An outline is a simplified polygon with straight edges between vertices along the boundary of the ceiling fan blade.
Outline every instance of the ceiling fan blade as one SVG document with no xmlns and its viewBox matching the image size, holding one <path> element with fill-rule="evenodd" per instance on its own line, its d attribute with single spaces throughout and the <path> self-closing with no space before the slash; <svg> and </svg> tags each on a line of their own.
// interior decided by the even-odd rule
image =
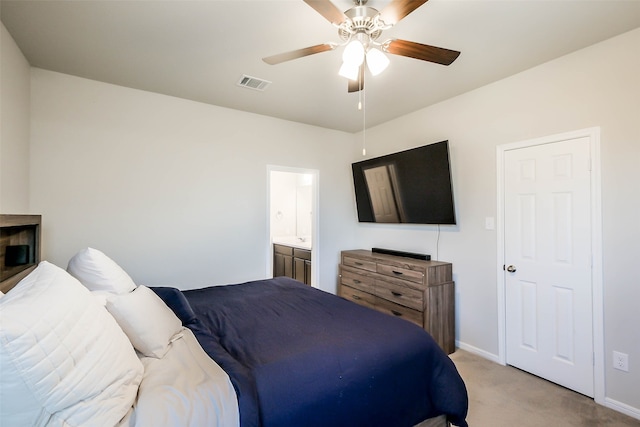
<svg viewBox="0 0 640 427">
<path fill-rule="evenodd" d="M 317 45 L 291 51 L 263 58 L 263 61 L 271 65 L 277 64 L 291 60 L 300 58 L 314 54 L 320 53 L 328 51 L 335 49 L 336 45 L 329 43 L 326 43 Z"/>
<path fill-rule="evenodd" d="M 326 19 L 333 24 L 338 25 L 345 21 L 347 18 L 342 11 L 337 8 L 330 0 L 303 0 L 310 6 L 320 14 Z"/>
<path fill-rule="evenodd" d="M 443 48 L 418 43 L 399 39 L 394 39 L 384 43 L 383 47 L 384 51 L 389 53 L 413 58 L 445 65 L 450 65 L 460 54 L 460 52 Z"/>
<path fill-rule="evenodd" d="M 363 89 L 364 89 L 364 62 L 361 66 L 360 64 L 358 75 L 358 79 L 354 80 L 349 79 L 348 82 L 348 93 L 358 92 L 359 91 Z"/>
<path fill-rule="evenodd" d="M 380 16 L 385 23 L 389 25 L 394 25 L 423 4 L 429 0 L 392 0 L 388 5 L 384 7 L 380 13 Z"/>
</svg>

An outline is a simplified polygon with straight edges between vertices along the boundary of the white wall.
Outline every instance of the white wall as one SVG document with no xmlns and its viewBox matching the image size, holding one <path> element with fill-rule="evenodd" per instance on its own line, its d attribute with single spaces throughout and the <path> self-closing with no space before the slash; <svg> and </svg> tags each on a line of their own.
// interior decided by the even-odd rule
<svg viewBox="0 0 640 427">
<path fill-rule="evenodd" d="M 271 172 L 270 181 L 271 202 L 270 207 L 271 237 L 297 237 L 312 238 L 312 211 L 313 203 L 312 184 L 313 178 L 311 174 L 305 173 L 279 171 L 275 170 Z"/>
<path fill-rule="evenodd" d="M 603 252 L 605 307 L 606 396 L 617 404 L 626 405 L 640 418 L 640 369 L 633 369 L 628 373 L 612 370 L 611 356 L 613 349 L 629 354 L 631 365 L 640 366 L 640 336 L 635 329 L 640 323 L 640 284 L 635 266 L 640 255 L 640 88 L 640 29 L 630 32 L 493 84 L 414 113 L 367 131 L 367 150 L 370 157 L 448 139 L 450 144 L 458 226 L 441 228 L 439 251 L 436 246 L 437 228 L 429 226 L 401 226 L 359 225 L 357 240 L 362 247 L 380 246 L 428 253 L 453 263 L 457 292 L 457 338 L 461 343 L 490 357 L 498 353 L 496 232 L 484 229 L 485 217 L 496 217 L 496 146 L 528 139 L 601 125 Z M 355 146 L 352 159 L 361 159 Z"/>
<path fill-rule="evenodd" d="M 297 212 L 297 206 L 296 198 L 298 175 L 295 173 L 276 171 L 272 171 L 270 178 L 270 190 L 271 196 L 270 207 L 271 235 L 275 237 L 290 236 L 297 236 L 296 220 Z"/>
<path fill-rule="evenodd" d="M 320 235 L 318 244 L 321 288 L 335 292 L 339 250 L 351 246 L 350 237 L 353 233 L 351 189 L 349 185 L 349 151 L 344 148 L 352 143 L 353 135 L 102 83 L 34 68 L 32 72 L 31 205 L 46 218 L 47 226 L 43 228 L 43 257 L 64 266 L 75 252 L 88 245 L 102 250 L 122 265 L 139 284 L 176 286 L 184 289 L 216 284 L 240 282 L 264 277 L 268 257 L 267 164 L 319 170 L 320 192 Z"/>
<path fill-rule="evenodd" d="M 0 193 L 0 213 L 9 213 L 16 214 L 29 213 L 29 139 L 30 95 L 30 66 L 6 29 L 4 25 L 0 23 Z"/>
<path fill-rule="evenodd" d="M 311 238 L 312 234 L 313 202 L 313 178 L 311 174 L 297 174 L 296 191 L 296 234 L 298 237 Z"/>
</svg>

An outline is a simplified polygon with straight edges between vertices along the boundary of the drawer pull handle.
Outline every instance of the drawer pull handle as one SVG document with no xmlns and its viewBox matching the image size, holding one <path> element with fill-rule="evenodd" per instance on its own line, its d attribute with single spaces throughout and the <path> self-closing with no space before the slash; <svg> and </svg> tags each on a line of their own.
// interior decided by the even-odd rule
<svg viewBox="0 0 640 427">
<path fill-rule="evenodd" d="M 402 315 L 403 314 L 399 312 L 394 310 L 391 310 L 392 314 L 396 316 L 401 317 Z"/>
<path fill-rule="evenodd" d="M 362 299 L 360 297 L 356 295 L 352 295 L 353 299 L 358 300 Z"/>
<path fill-rule="evenodd" d="M 362 266 L 363 264 L 364 263 L 357 262 L 353 263 L 357 266 Z"/>
<path fill-rule="evenodd" d="M 393 274 L 398 275 L 403 275 L 403 273 L 398 271 L 392 270 Z"/>
<path fill-rule="evenodd" d="M 355 279 L 352 281 L 356 284 L 360 284 L 362 282 L 359 280 Z"/>
<path fill-rule="evenodd" d="M 398 297 L 402 296 L 402 294 L 398 292 L 392 291 L 391 290 L 392 295 Z"/>
</svg>

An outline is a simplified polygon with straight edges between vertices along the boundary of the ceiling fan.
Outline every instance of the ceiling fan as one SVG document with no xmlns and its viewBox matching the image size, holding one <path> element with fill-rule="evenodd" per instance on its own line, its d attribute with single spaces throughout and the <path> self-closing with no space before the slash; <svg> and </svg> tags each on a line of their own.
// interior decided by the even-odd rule
<svg viewBox="0 0 640 427">
<path fill-rule="evenodd" d="M 390 28 L 428 0 L 393 0 L 380 11 L 365 5 L 368 0 L 354 0 L 355 5 L 343 13 L 329 0 L 302 0 L 337 27 L 342 43 L 329 42 L 287 52 L 263 58 L 266 63 L 273 65 L 311 55 L 333 50 L 340 46 L 345 46 L 340 74 L 349 78 L 348 92 L 356 92 L 364 88 L 364 69 L 365 63 L 374 76 L 385 68 L 389 61 L 383 52 L 445 65 L 449 65 L 459 56 L 460 52 L 434 46 L 398 39 L 389 39 L 383 42 L 377 42 L 383 31 Z"/>
</svg>

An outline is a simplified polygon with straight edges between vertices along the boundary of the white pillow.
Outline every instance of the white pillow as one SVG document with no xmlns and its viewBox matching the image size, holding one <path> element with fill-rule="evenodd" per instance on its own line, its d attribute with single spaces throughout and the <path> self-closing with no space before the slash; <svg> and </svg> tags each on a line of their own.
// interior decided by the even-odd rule
<svg viewBox="0 0 640 427">
<path fill-rule="evenodd" d="M 94 298 L 98 303 L 101 306 L 106 308 L 107 298 L 113 294 L 101 291 L 91 291 L 91 293 Z"/>
<path fill-rule="evenodd" d="M 107 310 L 111 313 L 130 340 L 136 350 L 148 357 L 162 358 L 168 350 L 170 343 L 181 336 L 182 323 L 178 318 L 154 292 L 141 284 L 132 293 L 110 296 L 107 300 Z"/>
<path fill-rule="evenodd" d="M 131 292 L 136 286 L 130 276 L 114 261 L 99 250 L 91 248 L 85 248 L 72 257 L 68 264 L 67 271 L 76 278 L 91 291 L 104 291 L 118 294 Z"/>
<path fill-rule="evenodd" d="M 62 269 L 44 261 L 0 300 L 0 365 L 2 369 L 2 385 L 0 389 L 0 425 L 115 425 L 125 416 L 134 403 L 143 374 L 143 367 L 129 341 L 112 317 L 79 282 Z"/>
</svg>

